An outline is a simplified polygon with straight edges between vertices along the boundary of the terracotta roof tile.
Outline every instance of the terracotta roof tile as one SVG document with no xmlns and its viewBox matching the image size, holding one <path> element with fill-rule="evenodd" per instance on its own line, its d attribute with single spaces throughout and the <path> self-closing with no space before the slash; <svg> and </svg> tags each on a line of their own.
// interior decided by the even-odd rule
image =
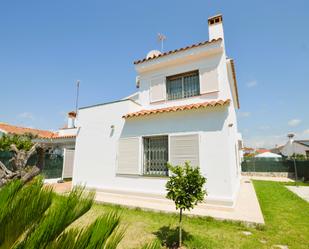
<svg viewBox="0 0 309 249">
<path fill-rule="evenodd" d="M 130 118 L 134 117 L 143 116 L 161 113 L 175 112 L 177 111 L 190 110 L 208 107 L 221 106 L 226 105 L 230 103 L 230 99 L 226 99 L 228 100 L 221 100 L 205 102 L 192 104 L 186 105 L 176 106 L 163 108 L 157 109 L 147 110 L 143 110 L 136 112 L 127 114 L 122 117 L 124 118 Z"/>
<path fill-rule="evenodd" d="M 28 133 L 30 133 L 39 137 L 50 137 L 54 135 L 56 133 L 49 131 L 30 128 L 16 126 L 4 123 L 0 123 L 0 130 L 4 131 L 5 133 L 21 135 Z"/>
<path fill-rule="evenodd" d="M 56 132 L 54 135 L 45 137 L 41 137 L 39 138 L 46 139 L 63 139 L 76 138 L 76 135 L 62 135 L 64 136 L 58 135 Z"/>
<path fill-rule="evenodd" d="M 270 150 L 262 148 L 261 149 L 257 149 L 256 152 L 259 154 L 267 152 L 270 152 Z"/>
<path fill-rule="evenodd" d="M 138 64 L 161 57 L 175 53 L 179 52 L 193 48 L 201 46 L 212 43 L 223 40 L 221 39 L 223 38 L 217 38 L 219 39 L 214 39 L 210 41 L 206 41 L 191 45 L 181 48 L 165 52 L 156 56 L 150 57 L 151 58 L 146 58 L 135 61 L 134 60 L 134 64 Z"/>
</svg>

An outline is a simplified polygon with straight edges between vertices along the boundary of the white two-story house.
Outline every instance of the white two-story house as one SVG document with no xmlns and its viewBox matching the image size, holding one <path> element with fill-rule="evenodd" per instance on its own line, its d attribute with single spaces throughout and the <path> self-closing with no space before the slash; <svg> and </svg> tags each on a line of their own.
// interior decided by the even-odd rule
<svg viewBox="0 0 309 249">
<path fill-rule="evenodd" d="M 222 15 L 218 15 L 208 19 L 210 40 L 168 52 L 150 51 L 146 58 L 134 62 L 137 75 L 136 83 L 138 91 L 129 97 L 118 101 L 86 107 L 79 109 L 78 120 L 79 131 L 76 141 L 76 145 L 73 178 L 73 184 L 84 183 L 87 187 L 110 191 L 122 191 L 136 193 L 166 195 L 165 185 L 168 179 L 169 172 L 167 168 L 167 162 L 176 165 L 183 165 L 185 161 L 189 161 L 192 165 L 200 167 L 203 174 L 207 179 L 206 189 L 208 193 L 207 202 L 219 205 L 233 206 L 237 195 L 240 181 L 240 163 L 239 152 L 241 139 L 237 129 L 237 122 L 235 109 L 239 108 L 239 104 L 235 71 L 233 60 L 226 56 L 223 30 Z"/>
</svg>

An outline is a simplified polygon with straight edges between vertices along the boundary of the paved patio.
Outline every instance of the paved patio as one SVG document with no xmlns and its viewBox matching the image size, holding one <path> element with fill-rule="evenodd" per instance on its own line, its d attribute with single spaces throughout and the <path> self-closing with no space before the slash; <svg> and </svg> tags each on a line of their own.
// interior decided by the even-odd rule
<svg viewBox="0 0 309 249">
<path fill-rule="evenodd" d="M 252 183 L 249 178 L 244 177 L 241 181 L 239 194 L 234 208 L 217 206 L 210 205 L 206 203 L 200 204 L 191 211 L 185 213 L 189 215 L 208 216 L 221 220 L 226 220 L 241 221 L 248 224 L 264 224 L 264 220 L 256 194 Z M 96 201 L 102 203 L 107 203 L 116 204 L 129 207 L 137 207 L 148 210 L 167 212 L 176 212 L 173 202 L 161 196 L 157 195 L 135 194 L 126 192 L 106 191 L 96 191 Z M 56 192 L 63 193 L 70 191 L 71 187 L 71 182 L 64 182 L 66 183 L 51 184 Z"/>
<path fill-rule="evenodd" d="M 252 183 L 249 179 L 245 178 L 241 181 L 240 190 L 236 204 L 234 208 L 213 206 L 206 204 L 200 204 L 191 211 L 184 213 L 191 215 L 206 216 L 210 216 L 216 219 L 225 220 L 241 221 L 246 223 L 255 224 L 264 224 L 264 219 Z M 139 207 L 148 210 L 168 212 L 177 212 L 173 202 L 162 197 L 158 196 L 139 195 L 130 193 L 125 193 L 105 191 L 97 191 L 96 196 L 96 202 L 117 204 L 132 207 Z"/>
<path fill-rule="evenodd" d="M 288 189 L 300 197 L 308 202 L 309 202 L 309 186 L 286 186 Z"/>
<path fill-rule="evenodd" d="M 70 181 L 66 182 L 60 183 L 51 183 L 47 182 L 46 185 L 47 186 L 51 186 L 55 192 L 62 194 L 68 192 L 70 192 L 72 187 L 72 182 Z"/>
<path fill-rule="evenodd" d="M 265 176 L 242 176 L 247 178 L 250 179 L 257 180 L 268 181 L 285 182 L 294 182 L 294 180 L 290 178 L 285 177 L 281 177 Z"/>
</svg>

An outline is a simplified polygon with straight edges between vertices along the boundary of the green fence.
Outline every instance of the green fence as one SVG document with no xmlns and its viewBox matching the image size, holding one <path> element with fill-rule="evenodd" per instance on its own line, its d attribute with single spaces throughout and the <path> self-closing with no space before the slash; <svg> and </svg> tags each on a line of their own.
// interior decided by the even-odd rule
<svg viewBox="0 0 309 249">
<path fill-rule="evenodd" d="M 46 179 L 57 178 L 61 178 L 62 174 L 63 162 L 63 156 L 59 155 L 46 153 L 45 155 L 45 159 L 43 165 L 42 174 Z M 12 152 L 2 151 L 0 151 L 0 161 L 5 164 L 5 166 L 9 169 L 13 168 L 12 167 L 9 162 L 12 157 Z M 35 156 L 30 157 L 27 164 L 30 165 L 37 165 L 38 159 L 38 155 L 33 155 Z"/>
<path fill-rule="evenodd" d="M 294 166 L 294 162 L 293 160 L 281 159 L 251 158 L 253 159 L 245 159 L 242 163 L 241 168 L 242 166 L 242 172 L 287 172 L 294 173 L 295 171 Z M 304 178 L 305 180 L 309 180 L 309 160 L 296 160 L 295 162 L 296 164 L 297 174 L 299 178 Z"/>
</svg>

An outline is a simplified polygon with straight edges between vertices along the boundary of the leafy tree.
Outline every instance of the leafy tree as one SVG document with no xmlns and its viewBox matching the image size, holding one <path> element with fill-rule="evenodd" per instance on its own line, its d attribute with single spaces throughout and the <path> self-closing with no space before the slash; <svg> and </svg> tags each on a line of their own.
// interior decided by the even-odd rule
<svg viewBox="0 0 309 249">
<path fill-rule="evenodd" d="M 306 160 L 306 156 L 302 154 L 297 154 L 295 153 L 289 158 L 301 161 Z"/>
<path fill-rule="evenodd" d="M 34 139 L 36 136 L 30 133 L 27 133 L 22 135 L 12 134 L 3 134 L 0 138 L 0 151 L 9 151 L 11 147 L 11 145 L 15 145 L 17 149 L 22 150 L 28 151 L 32 148 L 33 144 L 32 139 Z"/>
<path fill-rule="evenodd" d="M 199 167 L 192 167 L 187 161 L 184 166 L 173 166 L 169 164 L 168 167 L 172 174 L 169 179 L 166 185 L 167 193 L 166 197 L 174 201 L 177 211 L 179 208 L 179 245 L 181 248 L 182 242 L 182 214 L 184 210 L 191 210 L 196 205 L 204 200 L 205 195 L 207 195 L 204 185 L 206 182 L 206 178 L 202 176 Z"/>
<path fill-rule="evenodd" d="M 12 171 L 10 170 L 0 161 L 0 187 L 15 179 L 20 179 L 25 183 L 29 181 L 40 173 L 40 168 L 39 168 L 35 166 L 28 166 L 27 164 L 30 157 L 36 153 L 39 147 L 39 145 L 38 144 L 34 144 L 31 148 L 31 149 L 27 151 L 22 149 L 18 149 L 16 145 L 15 144 L 11 144 L 10 149 L 13 154 L 12 158 L 9 161 L 10 164 L 12 164 Z"/>
</svg>

